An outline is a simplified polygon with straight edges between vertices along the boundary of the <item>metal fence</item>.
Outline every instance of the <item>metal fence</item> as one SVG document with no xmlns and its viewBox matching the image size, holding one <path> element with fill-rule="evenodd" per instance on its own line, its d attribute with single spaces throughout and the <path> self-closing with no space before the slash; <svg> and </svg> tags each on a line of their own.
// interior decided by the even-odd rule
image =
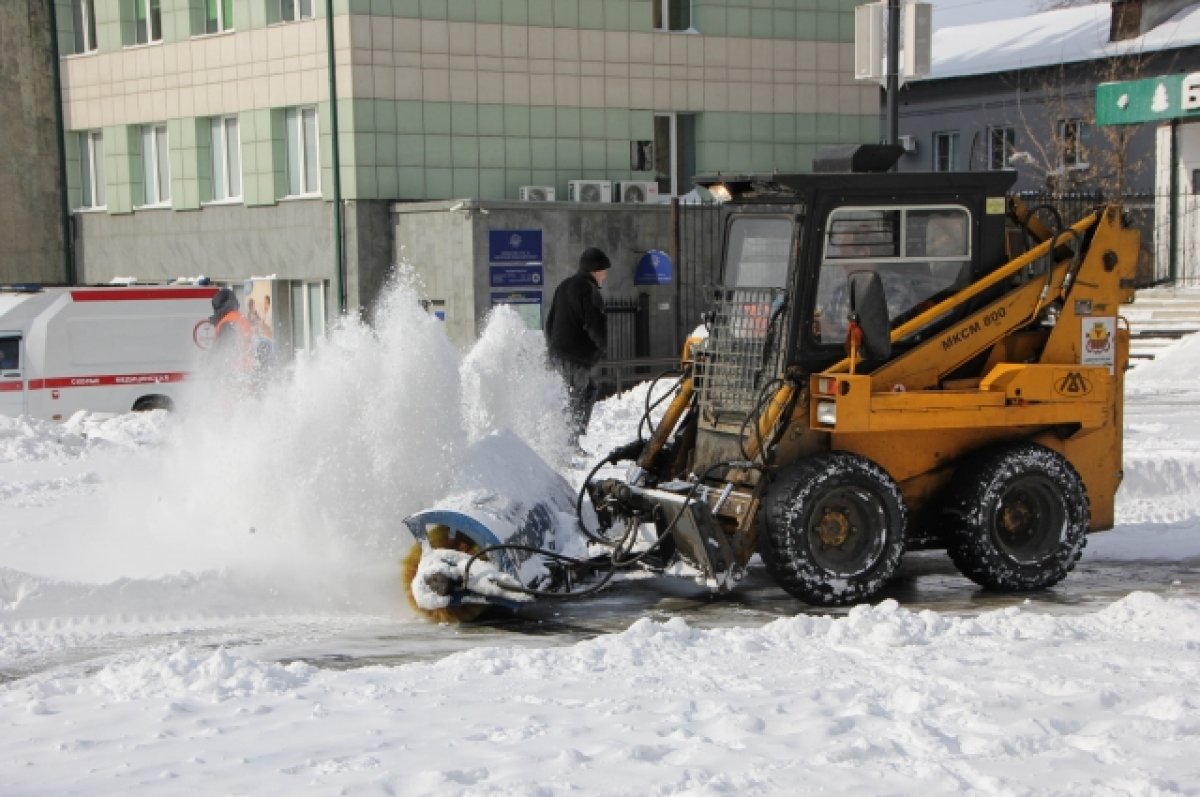
<svg viewBox="0 0 1200 797">
<path fill-rule="evenodd" d="M 1136 286 L 1142 288 L 1168 281 L 1171 276 L 1163 263 L 1156 263 L 1155 252 L 1156 230 L 1156 196 L 1150 192 L 1126 194 L 1120 197 L 1109 196 L 1099 191 L 1080 191 L 1076 192 L 1021 192 L 1017 195 L 1031 208 L 1051 208 L 1056 211 L 1063 225 L 1067 226 L 1082 218 L 1099 206 L 1115 202 L 1121 204 L 1130 223 L 1142 233 L 1141 246 L 1136 273 Z"/>
<path fill-rule="evenodd" d="M 721 206 L 715 203 L 689 204 L 675 201 L 672 208 L 670 229 L 675 292 L 672 352 L 681 350 L 683 342 L 701 322 L 703 312 L 709 309 L 713 286 L 718 283 L 721 253 Z M 629 385 L 651 377 L 678 365 L 678 358 L 650 358 L 650 300 L 646 293 L 633 298 L 606 299 L 605 305 L 608 318 L 609 353 L 598 370 L 602 392 L 619 391 Z"/>
<path fill-rule="evenodd" d="M 694 204 L 678 204 L 673 215 L 673 234 L 675 250 L 672 259 L 677 264 L 676 303 L 676 349 L 680 348 L 683 342 L 700 323 L 702 313 L 710 309 L 712 287 L 719 284 L 721 261 L 721 246 L 722 232 L 720 203 L 698 203 Z"/>
</svg>

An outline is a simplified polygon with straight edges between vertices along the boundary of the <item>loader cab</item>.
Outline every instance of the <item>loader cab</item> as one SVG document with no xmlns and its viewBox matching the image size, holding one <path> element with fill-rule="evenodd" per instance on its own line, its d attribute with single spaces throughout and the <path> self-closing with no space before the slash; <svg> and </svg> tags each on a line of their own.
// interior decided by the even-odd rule
<svg viewBox="0 0 1200 797">
<path fill-rule="evenodd" d="M 720 181 L 732 195 L 723 210 L 723 266 L 720 285 L 714 292 L 714 323 L 726 326 L 725 339 L 761 339 L 764 349 L 756 355 L 765 370 L 779 374 L 790 365 L 812 373 L 843 359 L 849 312 L 848 276 L 861 271 L 877 273 L 883 286 L 891 329 L 1004 264 L 1005 197 L 1016 177 L 1012 172 L 952 173 L 813 173 L 764 177 L 698 178 L 697 182 L 711 187 Z M 894 344 L 892 356 L 898 356 L 960 317 L 968 308 L 939 318 Z"/>
</svg>

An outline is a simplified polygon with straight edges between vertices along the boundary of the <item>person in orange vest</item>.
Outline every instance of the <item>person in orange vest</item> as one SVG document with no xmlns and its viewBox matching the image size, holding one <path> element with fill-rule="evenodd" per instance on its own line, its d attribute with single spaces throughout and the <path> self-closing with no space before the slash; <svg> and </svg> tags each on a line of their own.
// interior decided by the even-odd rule
<svg viewBox="0 0 1200 797">
<path fill-rule="evenodd" d="M 256 375 L 258 367 L 254 352 L 253 339 L 253 330 L 249 321 L 239 312 L 239 303 L 233 291 L 228 288 L 220 288 L 212 298 L 213 316 L 209 319 L 215 328 L 211 353 L 217 361 L 227 368 L 231 375 L 240 378 L 250 378 Z"/>
</svg>

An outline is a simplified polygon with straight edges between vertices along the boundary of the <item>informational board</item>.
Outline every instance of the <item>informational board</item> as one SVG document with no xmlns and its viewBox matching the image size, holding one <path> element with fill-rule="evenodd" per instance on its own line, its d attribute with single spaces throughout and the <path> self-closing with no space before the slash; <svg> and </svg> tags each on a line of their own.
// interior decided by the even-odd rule
<svg viewBox="0 0 1200 797">
<path fill-rule="evenodd" d="M 493 264 L 489 266 L 490 276 L 490 287 L 497 288 L 542 287 L 544 280 L 542 263 L 525 263 L 523 264 L 507 264 L 499 265 Z"/>
<path fill-rule="evenodd" d="M 489 263 L 543 263 L 543 248 L 542 229 L 525 229 L 523 230 L 489 230 Z"/>
<path fill-rule="evenodd" d="M 527 328 L 531 330 L 540 330 L 543 326 L 542 311 L 543 303 L 541 290 L 514 290 L 516 291 L 494 292 L 490 294 L 492 308 L 502 305 L 511 306 L 524 321 Z"/>
</svg>

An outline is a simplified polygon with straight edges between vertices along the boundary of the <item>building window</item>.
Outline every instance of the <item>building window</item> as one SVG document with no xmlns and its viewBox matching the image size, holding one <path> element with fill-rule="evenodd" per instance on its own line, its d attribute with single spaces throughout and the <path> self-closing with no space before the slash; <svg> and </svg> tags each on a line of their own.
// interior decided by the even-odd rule
<svg viewBox="0 0 1200 797">
<path fill-rule="evenodd" d="M 312 350 L 325 334 L 325 286 L 323 282 L 289 281 L 289 295 L 292 345 L 295 350 Z"/>
<path fill-rule="evenodd" d="M 143 185 L 144 189 L 144 204 L 148 206 L 169 204 L 171 199 L 170 186 L 170 162 L 167 129 L 165 124 L 142 126 Z"/>
<path fill-rule="evenodd" d="M 1087 161 L 1084 143 L 1086 132 L 1086 123 L 1079 119 L 1062 119 L 1058 121 L 1057 132 L 1061 155 L 1060 166 L 1067 169 L 1076 168 L 1083 168 L 1087 166 Z"/>
<path fill-rule="evenodd" d="M 280 19 L 286 21 L 295 21 L 303 19 L 311 19 L 314 17 L 313 6 L 313 0 L 280 0 Z"/>
<path fill-rule="evenodd" d="M 206 21 L 205 32 L 210 34 L 233 30 L 233 0 L 206 0 Z"/>
<path fill-rule="evenodd" d="M 134 12 L 136 43 L 143 44 L 154 42 L 160 42 L 162 38 L 162 27 L 161 0 L 125 0 L 134 4 Z"/>
<path fill-rule="evenodd" d="M 661 30 L 681 31 L 691 29 L 691 0 L 650 0 L 652 7 L 654 29 Z"/>
<path fill-rule="evenodd" d="M 1010 160 L 1015 150 L 1015 129 L 1011 127 L 991 127 L 989 131 L 989 169 L 998 170 L 1010 167 Z"/>
<path fill-rule="evenodd" d="M 74 37 L 75 53 L 91 52 L 97 49 L 95 10 L 95 0 L 72 0 L 72 9 L 74 24 Z"/>
<path fill-rule="evenodd" d="M 648 153 L 653 156 L 654 168 L 660 196 L 677 196 L 691 190 L 691 183 L 686 181 L 695 173 L 695 150 L 694 117 L 686 114 L 665 113 L 655 115 L 654 120 L 655 139 Z"/>
<path fill-rule="evenodd" d="M 319 140 L 316 108 L 312 107 L 287 108 L 285 114 L 287 141 L 287 182 L 289 195 L 306 195 L 320 193 L 318 148 Z"/>
<path fill-rule="evenodd" d="M 212 201 L 223 201 L 236 200 L 242 198 L 242 189 L 239 129 L 237 116 L 211 118 L 210 122 Z"/>
<path fill-rule="evenodd" d="M 945 172 L 958 170 L 959 135 L 957 131 L 935 133 L 933 139 L 933 155 L 934 161 L 933 165 L 934 171 Z"/>
<path fill-rule="evenodd" d="M 79 133 L 80 171 L 81 201 L 80 208 L 103 208 L 106 204 L 105 192 L 103 139 L 101 131 L 84 131 Z"/>
</svg>

